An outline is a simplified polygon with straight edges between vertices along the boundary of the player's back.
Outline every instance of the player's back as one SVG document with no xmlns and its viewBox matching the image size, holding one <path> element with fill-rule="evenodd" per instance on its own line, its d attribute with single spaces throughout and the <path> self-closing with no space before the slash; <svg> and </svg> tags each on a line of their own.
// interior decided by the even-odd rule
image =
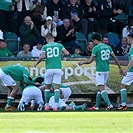
<svg viewBox="0 0 133 133">
<path fill-rule="evenodd" d="M 45 66 L 46 64 L 46 69 L 62 69 L 61 61 L 61 57 L 62 51 L 64 48 L 65 47 L 61 44 L 56 42 L 49 42 L 49 43 L 42 47 L 42 51 L 46 53 L 46 62 Z"/>
<path fill-rule="evenodd" d="M 96 59 L 96 71 L 103 72 L 109 71 L 109 64 L 110 54 L 114 51 L 112 51 L 111 47 L 105 44 L 101 43 L 102 44 L 99 44 L 93 48 L 92 55 L 94 55 Z"/>
<path fill-rule="evenodd" d="M 6 66 L 2 68 L 3 72 L 6 74 L 11 76 L 14 80 L 21 81 L 23 79 L 23 75 L 24 73 L 27 74 L 28 72 L 26 68 L 22 66 L 14 65 L 9 65 L 11 66 Z"/>
</svg>

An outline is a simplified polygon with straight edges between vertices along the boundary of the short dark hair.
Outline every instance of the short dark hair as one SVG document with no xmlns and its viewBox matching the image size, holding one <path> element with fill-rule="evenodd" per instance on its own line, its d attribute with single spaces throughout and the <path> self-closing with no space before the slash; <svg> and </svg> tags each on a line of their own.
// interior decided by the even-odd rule
<svg viewBox="0 0 133 133">
<path fill-rule="evenodd" d="M 75 49 L 77 49 L 81 51 L 81 47 L 80 46 L 76 46 Z"/>
<path fill-rule="evenodd" d="M 106 38 L 110 39 L 109 38 L 108 36 L 103 36 L 102 39 Z"/>
<path fill-rule="evenodd" d="M 48 33 L 45 38 L 50 39 L 54 38 L 52 34 L 50 33 Z"/>
<path fill-rule="evenodd" d="M 91 38 L 91 40 L 94 40 L 101 41 L 101 36 L 98 34 L 93 34 Z"/>
<path fill-rule="evenodd" d="M 41 77 L 37 77 L 36 80 L 36 82 L 39 82 L 41 84 L 44 80 L 45 79 Z"/>
</svg>

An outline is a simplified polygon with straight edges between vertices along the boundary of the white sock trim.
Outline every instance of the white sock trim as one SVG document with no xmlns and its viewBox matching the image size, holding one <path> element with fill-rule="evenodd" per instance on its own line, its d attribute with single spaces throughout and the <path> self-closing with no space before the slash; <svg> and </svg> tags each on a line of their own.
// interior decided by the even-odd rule
<svg viewBox="0 0 133 133">
<path fill-rule="evenodd" d="M 97 94 L 101 94 L 101 92 L 97 92 Z"/>
<path fill-rule="evenodd" d="M 57 91 L 59 91 L 59 89 L 55 89 L 54 92 Z"/>
<path fill-rule="evenodd" d="M 8 96 L 8 98 L 13 99 L 14 99 L 14 97 Z"/>
<path fill-rule="evenodd" d="M 127 90 L 124 88 L 119 91 L 122 91 Z"/>
<path fill-rule="evenodd" d="M 44 91 L 51 91 L 49 89 L 45 89 Z"/>
<path fill-rule="evenodd" d="M 104 90 L 100 93 L 103 94 L 101 93 L 106 92 L 106 90 Z"/>
</svg>

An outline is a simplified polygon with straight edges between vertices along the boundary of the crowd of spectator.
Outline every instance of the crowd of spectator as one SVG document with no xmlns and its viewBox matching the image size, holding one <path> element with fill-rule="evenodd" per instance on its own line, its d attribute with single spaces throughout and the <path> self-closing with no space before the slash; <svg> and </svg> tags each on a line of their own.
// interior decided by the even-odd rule
<svg viewBox="0 0 133 133">
<path fill-rule="evenodd" d="M 3 40 L 3 34 L 7 32 L 12 32 L 16 33 L 20 41 L 19 44 L 19 51 L 16 55 L 18 57 L 39 57 L 41 52 L 41 48 L 45 43 L 45 37 L 49 32 L 54 36 L 56 41 L 62 43 L 70 51 L 73 56 L 71 57 L 84 56 L 90 56 L 94 45 L 91 41 L 87 42 L 86 49 L 85 47 L 84 52 L 82 52 L 74 32 L 82 32 L 85 36 L 87 41 L 88 33 L 95 32 L 100 33 L 103 37 L 103 42 L 111 46 L 114 52 L 118 56 L 127 56 L 129 45 L 126 38 L 128 33 L 133 31 L 133 0 L 8 0 L 10 1 L 1 0 L 0 3 L 0 57 L 10 57 L 15 56 L 8 53 L 1 53 L 5 49 L 10 51 L 6 45 L 2 48 Z M 118 34 L 121 40 L 119 44 L 114 48 L 112 43 L 111 45 L 108 37 L 103 35 L 107 32 L 114 32 Z M 116 18 L 123 14 L 125 14 L 126 17 L 124 22 Z"/>
</svg>

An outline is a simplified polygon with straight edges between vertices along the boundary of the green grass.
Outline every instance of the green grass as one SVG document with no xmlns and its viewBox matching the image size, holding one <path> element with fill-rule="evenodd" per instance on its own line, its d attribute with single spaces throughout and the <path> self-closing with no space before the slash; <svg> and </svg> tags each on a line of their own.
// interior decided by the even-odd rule
<svg viewBox="0 0 133 133">
<path fill-rule="evenodd" d="M 111 112 L 88 112 L 84 111 L 86 112 L 22 112 L 0 113 L 0 133 L 132 133 L 133 131 L 133 114 L 131 111 L 119 112 L 109 111 Z"/>
</svg>

